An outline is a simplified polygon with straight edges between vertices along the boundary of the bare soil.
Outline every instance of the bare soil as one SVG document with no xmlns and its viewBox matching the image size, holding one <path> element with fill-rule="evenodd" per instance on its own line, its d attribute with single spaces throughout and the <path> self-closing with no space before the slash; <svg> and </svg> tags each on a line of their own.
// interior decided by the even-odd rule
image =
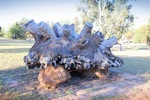
<svg viewBox="0 0 150 100">
<path fill-rule="evenodd" d="M 72 78 L 66 82 L 60 85 L 55 89 L 39 88 L 39 83 L 37 79 L 39 70 L 38 69 L 32 70 L 27 70 L 24 68 L 20 68 L 22 69 L 14 69 L 3 71 L 0 72 L 2 77 L 1 78 L 5 81 L 2 82 L 3 86 L 1 90 L 0 91 L 0 96 L 1 100 L 13 100 L 11 99 L 17 100 L 15 99 L 24 100 L 28 99 L 37 100 L 87 100 L 136 100 L 149 100 L 150 98 L 150 83 L 149 83 L 141 77 L 134 75 L 123 73 L 120 71 L 116 69 L 110 69 L 110 74 L 108 78 L 104 79 L 94 78 L 82 76 L 82 75 L 78 73 L 74 73 L 72 74 Z"/>
</svg>

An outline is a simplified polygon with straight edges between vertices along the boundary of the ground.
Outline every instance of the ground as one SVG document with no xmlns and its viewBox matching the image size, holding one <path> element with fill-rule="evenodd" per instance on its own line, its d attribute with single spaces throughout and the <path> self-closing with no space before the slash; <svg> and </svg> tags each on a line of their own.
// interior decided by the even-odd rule
<svg viewBox="0 0 150 100">
<path fill-rule="evenodd" d="M 119 51 L 119 47 L 117 45 L 112 48 L 113 53 L 118 56 L 122 57 L 125 63 L 123 66 L 116 68 L 111 68 L 109 77 L 106 79 L 91 78 L 85 77 L 79 74 L 75 75 L 74 73 L 72 78 L 66 82 L 62 84 L 55 89 L 39 88 L 39 83 L 37 79 L 38 75 L 39 69 L 27 70 L 23 61 L 23 57 L 28 53 L 29 48 L 33 45 L 33 41 L 29 42 L 24 40 L 14 40 L 0 39 L 0 100 L 49 100 L 64 100 L 68 99 L 68 100 L 72 99 L 79 100 L 134 100 L 146 100 L 150 99 L 150 48 L 145 44 L 134 44 L 130 43 L 122 44 L 122 51 Z"/>
</svg>

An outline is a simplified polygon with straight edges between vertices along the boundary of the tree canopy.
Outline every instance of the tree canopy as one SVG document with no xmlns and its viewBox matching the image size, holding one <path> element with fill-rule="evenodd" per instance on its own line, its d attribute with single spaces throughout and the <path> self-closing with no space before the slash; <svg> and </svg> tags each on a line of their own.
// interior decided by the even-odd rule
<svg viewBox="0 0 150 100">
<path fill-rule="evenodd" d="M 22 25 L 29 21 L 28 19 L 24 18 L 23 17 L 20 21 L 16 22 L 10 26 L 8 32 L 4 33 L 7 35 L 4 35 L 8 38 L 17 39 L 25 39 L 26 37 L 26 33 L 25 35 L 26 31 L 23 29 Z"/>
<path fill-rule="evenodd" d="M 143 25 L 139 28 L 133 31 L 134 35 L 134 42 L 139 43 L 143 43 L 150 42 L 150 18 L 148 22 L 146 23 L 148 24 Z"/>
<path fill-rule="evenodd" d="M 20 24 L 16 22 L 16 23 L 11 26 L 9 30 L 10 38 L 17 39 L 23 39 L 24 37 L 24 31 L 20 25 L 18 25 Z"/>
<path fill-rule="evenodd" d="M 129 0 L 81 0 L 81 4 L 78 7 L 78 11 L 80 11 L 82 18 L 82 22 L 84 23 L 88 21 L 93 22 L 96 27 L 95 28 L 100 30 L 104 34 L 108 36 L 114 35 L 118 37 L 119 38 L 121 38 L 122 34 L 124 34 L 128 29 L 132 23 L 134 19 L 134 17 L 130 12 L 130 8 L 131 10 L 132 6 L 133 5 L 129 4 Z"/>
</svg>

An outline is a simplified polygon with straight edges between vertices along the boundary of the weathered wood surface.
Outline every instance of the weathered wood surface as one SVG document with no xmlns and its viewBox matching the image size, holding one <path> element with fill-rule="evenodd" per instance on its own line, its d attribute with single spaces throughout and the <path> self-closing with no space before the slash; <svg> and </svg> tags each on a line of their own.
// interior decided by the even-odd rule
<svg viewBox="0 0 150 100">
<path fill-rule="evenodd" d="M 52 67 L 54 66 L 49 66 L 46 68 L 41 70 L 39 74 L 38 79 L 42 87 L 55 88 L 57 87 L 57 85 L 66 81 L 71 78 L 70 73 L 65 69 L 63 69 L 65 68 L 59 65 L 58 67 L 57 65 L 57 68 Z"/>
<path fill-rule="evenodd" d="M 93 23 L 87 22 L 79 35 L 75 32 L 75 29 L 73 23 L 72 25 L 68 25 L 66 24 L 62 26 L 58 23 L 54 24 L 53 29 L 53 30 L 44 22 L 43 21 L 37 24 L 34 20 L 32 20 L 30 21 L 24 25 L 25 29 L 31 33 L 35 39 L 35 43 L 31 49 L 30 50 L 28 55 L 24 57 L 24 61 L 27 67 L 28 68 L 41 67 L 39 68 L 44 69 L 42 73 L 46 73 L 44 71 L 45 70 L 50 66 L 56 68 L 59 66 L 64 67 L 62 68 L 67 69 L 64 72 L 68 70 L 69 72 L 74 71 L 79 71 L 85 73 L 85 72 L 89 73 L 90 72 L 95 75 L 99 77 L 101 77 L 100 73 L 101 74 L 104 75 L 108 75 L 109 73 L 108 68 L 111 67 L 116 67 L 121 66 L 123 65 L 123 61 L 122 59 L 118 57 L 113 55 L 110 49 L 113 45 L 117 44 L 117 38 L 113 36 L 113 37 L 104 40 L 104 35 L 100 32 L 98 31 L 94 34 L 91 33 L 93 27 Z M 51 71 L 47 72 L 49 76 L 53 76 L 49 73 Z"/>
</svg>

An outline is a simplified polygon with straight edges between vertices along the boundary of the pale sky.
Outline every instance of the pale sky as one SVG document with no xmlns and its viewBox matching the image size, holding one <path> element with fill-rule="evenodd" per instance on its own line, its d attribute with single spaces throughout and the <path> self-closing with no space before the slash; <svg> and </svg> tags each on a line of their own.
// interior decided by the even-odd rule
<svg viewBox="0 0 150 100">
<path fill-rule="evenodd" d="M 77 17 L 78 15 L 76 9 L 76 5 L 78 4 L 79 0 L 0 0 L 0 26 L 5 27 L 17 21 L 20 21 L 22 18 L 33 19 L 38 23 L 38 22 L 47 20 L 48 21 L 52 21 L 56 22 L 61 20 L 65 20 L 66 19 L 72 21 L 76 15 Z M 137 17 L 139 18 L 135 19 L 135 27 L 137 27 L 147 22 L 147 19 L 150 18 L 150 0 L 137 0 L 134 4 L 132 9 L 132 13 Z"/>
<path fill-rule="evenodd" d="M 0 25 L 2 26 L 6 26 L 22 19 L 22 18 L 33 19 L 38 23 L 38 22 L 47 20 L 48 21 L 57 21 L 65 19 L 72 20 L 73 20 L 76 15 L 77 17 L 76 6 L 76 5 L 79 0 L 0 0 Z"/>
<path fill-rule="evenodd" d="M 150 19 L 150 0 L 137 0 L 133 5 L 132 10 L 131 10 L 135 17 L 138 17 L 136 18 L 135 18 L 134 27 L 137 27 L 138 29 L 139 26 L 144 24 L 147 23 L 147 20 Z"/>
</svg>

